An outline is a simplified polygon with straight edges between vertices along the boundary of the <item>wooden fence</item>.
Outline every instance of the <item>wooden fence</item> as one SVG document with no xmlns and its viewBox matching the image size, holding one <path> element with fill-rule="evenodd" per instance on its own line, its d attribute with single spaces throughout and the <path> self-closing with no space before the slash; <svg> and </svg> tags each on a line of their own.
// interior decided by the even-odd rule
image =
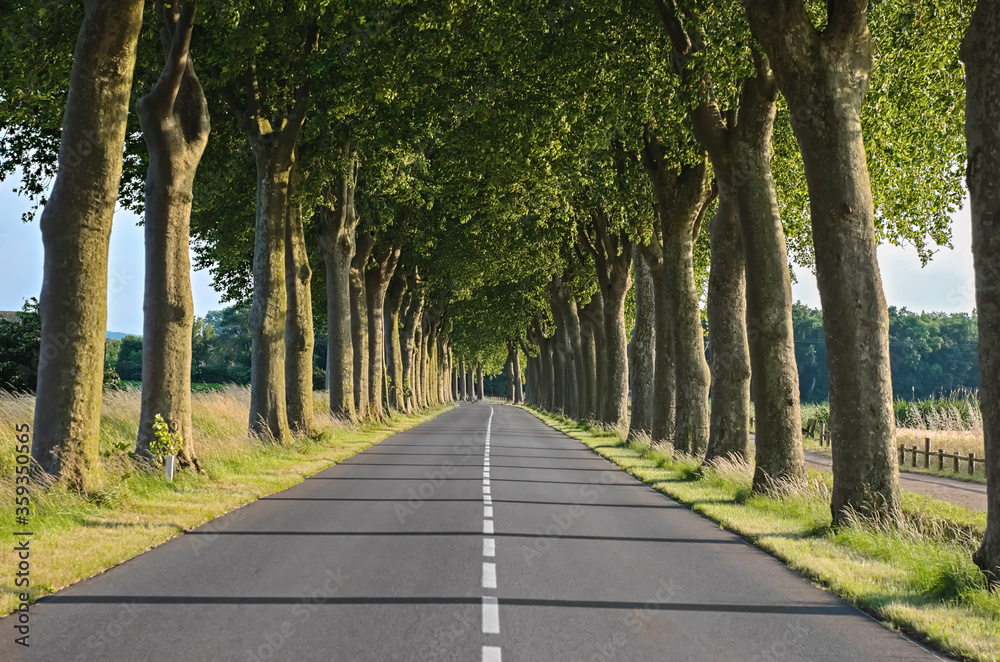
<svg viewBox="0 0 1000 662">
<path fill-rule="evenodd" d="M 923 456 L 922 466 L 926 469 L 931 468 L 931 458 L 936 457 L 936 469 L 942 472 L 945 468 L 945 459 L 950 460 L 949 465 L 953 473 L 961 472 L 960 464 L 965 463 L 968 475 L 973 475 L 975 471 L 975 463 L 981 463 L 985 465 L 985 458 L 977 457 L 971 452 L 966 455 L 945 452 L 942 448 L 931 452 L 929 438 L 925 438 L 924 448 L 920 449 L 916 444 L 909 448 L 903 444 L 899 444 L 899 462 L 902 467 L 906 462 L 906 455 L 910 453 L 911 467 L 918 467 L 918 454 Z"/>
<path fill-rule="evenodd" d="M 931 438 L 925 438 L 923 450 L 916 445 L 908 447 L 901 443 L 898 448 L 900 467 L 905 466 L 908 453 L 911 467 L 918 467 L 918 456 L 922 456 L 922 467 L 930 470 L 932 458 L 936 458 L 936 470 L 945 471 L 946 459 L 949 468 L 955 473 L 960 473 L 963 465 L 969 475 L 974 475 L 976 463 L 985 464 L 985 457 L 976 457 L 974 453 L 964 455 L 956 452 L 951 453 L 941 449 L 934 451 L 930 450 Z M 817 439 L 821 445 L 830 446 L 830 432 L 825 427 L 824 422 L 809 419 L 802 435 Z"/>
</svg>

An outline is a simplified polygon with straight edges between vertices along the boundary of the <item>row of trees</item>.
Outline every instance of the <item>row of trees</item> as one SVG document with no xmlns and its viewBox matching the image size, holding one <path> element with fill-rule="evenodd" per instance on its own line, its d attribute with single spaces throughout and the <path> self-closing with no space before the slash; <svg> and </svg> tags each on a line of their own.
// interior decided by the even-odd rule
<svg viewBox="0 0 1000 662">
<path fill-rule="evenodd" d="M 889 323 L 874 247 L 881 240 L 927 245 L 948 240 L 948 218 L 962 199 L 961 164 L 968 153 L 978 287 L 980 363 L 985 428 L 997 430 L 996 278 L 991 278 L 995 227 L 996 124 L 996 2 L 922 0 L 918 6 L 850 0 L 822 5 L 801 0 L 504 3 L 460 2 L 312 3 L 158 1 L 152 18 L 141 0 L 94 0 L 45 12 L 39 0 L 20 0 L 3 16 L 5 34 L 31 33 L 32 48 L 10 39 L 0 54 L 5 149 L 0 173 L 21 164 L 25 192 L 42 196 L 46 177 L 56 176 L 40 219 L 46 253 L 34 457 L 42 468 L 87 487 L 96 457 L 109 224 L 117 200 L 144 213 L 147 264 L 139 452 L 146 448 L 155 413 L 190 439 L 191 309 L 188 244 L 230 299 L 251 304 L 251 433 L 281 441 L 312 428 L 313 306 L 325 312 L 330 411 L 347 419 L 383 417 L 388 405 L 405 410 L 462 395 L 485 371 L 506 364 L 516 401 L 520 353 L 526 354 L 528 395 L 542 406 L 632 429 L 696 455 L 747 454 L 747 412 L 751 383 L 756 407 L 755 490 L 804 479 L 788 253 L 815 266 L 823 309 L 834 455 L 833 518 L 837 524 L 852 510 L 901 518 L 892 408 Z M 1000 486 L 978 563 L 990 573 L 1000 568 Z M 635 324 L 633 406 L 629 417 L 627 329 Z M 706 363 L 700 303 L 706 295 L 712 366 Z M 962 51 L 968 80 L 963 86 L 958 37 L 970 26 Z M 987 433 L 988 459 L 998 442 Z"/>
</svg>

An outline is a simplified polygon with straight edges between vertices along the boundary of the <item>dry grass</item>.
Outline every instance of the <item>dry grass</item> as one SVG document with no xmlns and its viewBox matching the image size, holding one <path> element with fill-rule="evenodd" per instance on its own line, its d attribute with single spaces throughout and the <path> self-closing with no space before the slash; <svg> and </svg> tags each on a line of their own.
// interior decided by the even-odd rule
<svg viewBox="0 0 1000 662">
<path fill-rule="evenodd" d="M 948 453 L 953 453 L 957 451 L 964 455 L 975 453 L 977 457 L 984 457 L 984 441 L 982 431 L 960 430 L 926 430 L 906 428 L 898 428 L 896 432 L 896 442 L 910 447 L 916 445 L 921 451 L 924 447 L 924 439 L 930 438 L 932 452 L 942 448 Z"/>
<path fill-rule="evenodd" d="M 384 423 L 355 427 L 318 413 L 316 434 L 284 447 L 248 437 L 249 390 L 232 386 L 221 392 L 192 393 L 194 441 L 204 472 L 179 471 L 173 483 L 167 483 L 159 473 L 149 473 L 128 456 L 135 443 L 141 396 L 136 388 L 106 393 L 102 409 L 100 446 L 103 474 L 102 486 L 83 496 L 59 484 L 32 491 L 32 600 L 122 562 L 174 536 L 255 499 L 285 489 L 395 433 L 429 419 L 444 410 L 440 406 L 417 415 L 397 417 Z M 0 503 L 8 504 L 0 509 L 0 567 L 16 567 L 12 531 L 22 530 L 14 522 L 14 426 L 33 421 L 34 397 L 0 392 Z M 12 574 L 6 572 L 0 583 L 0 615 L 9 613 L 16 605 Z M 324 412 L 325 394 L 316 393 L 317 412 Z"/>
</svg>

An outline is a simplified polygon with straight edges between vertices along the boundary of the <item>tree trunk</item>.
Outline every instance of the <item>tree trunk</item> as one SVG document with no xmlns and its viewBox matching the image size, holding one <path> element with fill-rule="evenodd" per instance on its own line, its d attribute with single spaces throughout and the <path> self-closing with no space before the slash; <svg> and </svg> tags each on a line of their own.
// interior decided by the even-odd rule
<svg viewBox="0 0 1000 662">
<path fill-rule="evenodd" d="M 566 344 L 565 327 L 557 301 L 550 297 L 550 304 L 554 325 L 549 342 L 551 347 L 552 359 L 552 411 L 566 416 L 567 391 L 566 386 Z"/>
<path fill-rule="evenodd" d="M 75 48 L 55 182 L 40 221 L 44 250 L 44 275 L 39 303 L 41 340 L 33 434 L 32 455 L 42 470 L 66 479 L 84 492 L 98 483 L 99 433 L 107 310 L 107 273 L 109 239 L 122 169 L 122 157 L 138 35 L 142 24 L 143 3 L 138 0 L 89 0 L 84 4 L 85 15 Z"/>
<path fill-rule="evenodd" d="M 251 433 L 282 443 L 287 442 L 290 436 L 287 416 L 284 365 L 285 360 L 284 329 L 287 306 L 285 286 L 285 233 L 289 179 L 293 162 L 286 150 L 278 149 L 280 141 L 254 143 L 257 166 L 257 216 L 255 233 L 253 293 L 249 322 L 252 340 L 250 426 Z"/>
<path fill-rule="evenodd" d="M 465 361 L 463 357 L 459 362 L 459 369 L 458 367 L 459 376 L 458 380 L 459 384 L 459 397 L 460 401 L 467 401 L 468 397 L 468 391 L 465 377 L 466 373 Z"/>
<path fill-rule="evenodd" d="M 821 32 L 815 28 L 799 3 L 786 8 L 763 0 L 746 3 L 751 29 L 768 54 L 779 87 L 789 106 L 793 130 L 802 154 L 809 194 L 818 286 L 823 309 L 828 361 L 834 482 L 831 506 L 835 525 L 841 523 L 849 512 L 878 513 L 882 519 L 901 521 L 901 512 L 888 342 L 888 315 L 877 261 L 874 225 L 874 209 L 860 119 L 861 110 L 872 66 L 872 39 L 867 27 L 867 4 L 861 0 L 828 4 L 828 26 Z"/>
<path fill-rule="evenodd" d="M 475 401 L 475 390 L 474 369 L 471 363 L 467 364 L 466 380 L 466 384 L 468 401 L 473 402 Z"/>
<path fill-rule="evenodd" d="M 986 529 L 982 543 L 972 558 L 995 588 L 1000 582 L 1000 249 L 1000 191 L 996 186 L 1000 173 L 1000 136 L 997 129 L 1000 124 L 1000 58 L 996 46 L 1000 33 L 1000 3 L 978 2 L 961 48 L 966 78 L 966 104 L 967 182 L 970 194 L 979 338 L 980 393 L 985 444 L 987 492 L 988 496 Z"/>
<path fill-rule="evenodd" d="M 365 419 L 370 416 L 369 405 L 369 330 L 367 298 L 365 284 L 365 268 L 375 242 L 375 236 L 371 233 L 365 233 L 357 238 L 355 253 L 351 263 L 350 274 L 351 332 L 354 359 L 353 364 L 354 380 L 353 389 L 355 410 L 359 419 Z"/>
<path fill-rule="evenodd" d="M 694 277 L 693 249 L 710 196 L 706 157 L 697 165 L 678 168 L 665 161 L 667 153 L 662 143 L 647 130 L 643 160 L 652 183 L 658 237 L 663 253 L 663 272 L 667 301 L 673 305 L 670 316 L 673 347 L 675 398 L 675 424 L 673 440 L 675 450 L 697 456 L 702 455 L 707 448 L 709 433 L 709 371 L 705 356 L 699 299 Z"/>
<path fill-rule="evenodd" d="M 314 335 L 311 284 L 312 271 L 309 264 L 302 215 L 302 202 L 299 187 L 299 176 L 293 172 L 291 179 L 291 192 L 287 214 L 285 246 L 285 278 L 288 301 L 285 323 L 285 375 L 288 423 L 294 432 L 307 435 L 315 430 L 313 391 L 313 359 L 315 339 Z"/>
<path fill-rule="evenodd" d="M 421 322 L 420 342 L 418 351 L 419 353 L 419 377 L 418 381 L 419 385 L 418 396 L 417 400 L 421 409 L 426 409 L 429 405 L 428 371 L 429 357 L 429 345 L 430 325 L 428 313 L 428 309 L 425 309 Z"/>
<path fill-rule="evenodd" d="M 595 259 L 599 287 L 602 298 L 604 335 L 604 362 L 598 361 L 597 381 L 600 404 L 598 412 L 601 421 L 607 425 L 618 427 L 628 423 L 628 383 L 627 338 L 624 313 L 626 296 L 631 284 L 630 270 L 632 246 L 624 230 L 613 231 L 609 226 L 609 219 L 605 211 L 595 213 L 591 230 L 581 232 L 581 237 Z"/>
<path fill-rule="evenodd" d="M 572 419 L 577 420 L 581 418 L 581 404 L 585 398 L 585 387 L 583 377 L 581 327 L 578 307 L 576 301 L 563 283 L 561 276 L 556 276 L 552 282 L 554 304 L 559 307 L 561 321 L 564 332 L 563 336 L 566 376 L 566 415 Z"/>
<path fill-rule="evenodd" d="M 606 349 L 604 345 L 603 299 L 599 291 L 592 296 L 590 302 L 581 310 L 581 351 L 584 380 L 585 403 L 581 404 L 584 420 L 598 421 L 601 401 L 597 375 L 599 367 L 603 368 L 606 362 Z"/>
<path fill-rule="evenodd" d="M 508 401 L 513 403 L 515 399 L 514 366 L 515 349 L 512 341 L 508 340 L 507 344 L 508 352 L 505 362 L 504 370 L 505 382 L 505 396 Z"/>
<path fill-rule="evenodd" d="M 774 480 L 800 482 L 806 479 L 802 444 L 799 381 L 794 349 L 791 285 L 786 246 L 770 164 L 771 136 L 776 104 L 777 90 L 768 61 L 759 57 L 755 59 L 757 75 L 744 83 L 737 122 L 729 155 L 724 165 L 715 165 L 723 191 L 728 187 L 735 197 L 742 234 L 746 273 L 747 321 L 756 424 L 754 490 L 768 490 Z"/>
<path fill-rule="evenodd" d="M 416 281 L 408 279 L 409 299 L 405 316 L 401 341 L 403 346 L 401 355 L 403 366 L 403 393 L 404 411 L 412 414 L 417 408 L 415 399 L 416 391 L 416 336 L 418 332 L 423 308 L 423 297 L 416 289 Z"/>
<path fill-rule="evenodd" d="M 401 310 L 406 289 L 406 283 L 403 278 L 395 277 L 390 283 L 387 293 L 386 327 L 389 338 L 386 355 L 386 366 L 389 384 L 388 391 L 388 405 L 399 411 L 404 411 L 403 384 L 404 380 L 403 365 L 401 358 L 402 348 Z"/>
<path fill-rule="evenodd" d="M 712 391 L 710 417 L 710 436 L 705 461 L 726 457 L 749 458 L 749 420 L 750 370 L 746 328 L 745 299 L 745 277 L 742 240 L 734 203 L 728 190 L 720 194 L 717 212 L 710 225 L 711 239 L 711 268 L 709 276 L 707 308 Z"/>
<path fill-rule="evenodd" d="M 484 379 L 482 363 L 477 363 L 476 369 L 477 391 L 477 399 L 481 401 L 485 399 Z"/>
<path fill-rule="evenodd" d="M 662 248 L 655 247 L 643 247 L 642 256 L 650 270 L 654 309 L 654 352 L 652 420 L 652 442 L 656 444 L 673 444 L 676 411 L 674 355 L 672 321 L 673 313 L 663 265 Z"/>
<path fill-rule="evenodd" d="M 555 404 L 554 392 L 555 386 L 555 371 L 553 345 L 552 339 L 540 331 L 538 336 L 540 371 L 540 406 L 545 410 L 550 412 L 554 410 Z"/>
<path fill-rule="evenodd" d="M 142 366 L 142 396 L 136 450 L 137 457 L 152 458 L 150 447 L 156 415 L 161 415 L 171 433 L 180 435 L 181 447 L 177 454 L 182 465 L 197 467 L 191 418 L 191 384 L 193 305 L 190 277 L 189 231 L 195 173 L 209 136 L 210 120 L 207 102 L 188 53 L 195 12 L 192 6 L 185 6 L 184 12 L 176 2 L 169 12 L 159 12 L 166 25 L 161 30 L 165 53 L 165 66 L 155 87 L 136 104 L 140 122 L 149 153 L 149 168 L 146 182 L 144 226 L 146 256 Z"/>
<path fill-rule="evenodd" d="M 354 257 L 357 219 L 354 203 L 354 196 L 357 167 L 349 140 L 345 142 L 344 150 L 349 159 L 347 170 L 336 182 L 338 194 L 335 208 L 327 203 L 318 207 L 319 243 L 323 254 L 326 274 L 327 320 L 327 377 L 329 388 L 330 412 L 335 418 L 351 421 L 357 417 L 354 401 L 354 355 L 352 335 L 352 315 L 350 285 L 351 262 Z"/>
<path fill-rule="evenodd" d="M 385 382 L 385 358 L 384 313 L 386 293 L 398 262 L 400 251 L 399 245 L 394 245 L 384 252 L 376 256 L 374 266 L 365 272 L 365 286 L 368 314 L 369 368 L 368 372 L 369 404 L 370 416 L 377 420 L 383 420 L 386 414 L 384 406 L 383 393 Z"/>
<path fill-rule="evenodd" d="M 524 394 L 522 372 L 518 346 L 519 342 L 515 342 L 512 349 L 513 357 L 514 395 L 514 404 L 524 404 Z"/>
<path fill-rule="evenodd" d="M 641 256 L 639 251 L 635 251 L 633 257 L 633 268 L 635 283 L 635 324 L 631 340 L 632 364 L 629 371 L 633 378 L 632 395 L 632 410 L 628 438 L 633 439 L 639 436 L 652 437 L 653 402 L 654 396 L 653 386 L 655 365 L 655 306 L 653 292 L 652 275 L 646 262 Z"/>
</svg>

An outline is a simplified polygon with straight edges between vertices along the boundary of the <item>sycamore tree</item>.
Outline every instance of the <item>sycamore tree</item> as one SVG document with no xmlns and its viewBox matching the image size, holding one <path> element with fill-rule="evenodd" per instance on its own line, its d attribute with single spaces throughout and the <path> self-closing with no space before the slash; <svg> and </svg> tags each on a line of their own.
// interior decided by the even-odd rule
<svg viewBox="0 0 1000 662">
<path fill-rule="evenodd" d="M 40 36 L 52 27 L 57 54 L 45 53 L 42 57 L 58 60 L 52 71 L 26 76 L 27 69 L 38 69 L 31 40 L 5 39 L 1 58 L 5 62 L 0 97 L 13 112 L 2 114 L 9 126 L 29 127 L 24 131 L 13 130 L 31 143 L 59 147 L 52 186 L 40 219 L 45 256 L 43 285 L 39 300 L 41 338 L 32 455 L 41 469 L 86 490 L 97 484 L 98 447 L 105 329 L 108 249 L 112 217 L 117 200 L 135 60 L 144 7 L 142 0 L 87 0 L 81 13 L 77 10 L 46 25 L 38 26 L 45 18 L 39 2 L 18 2 L 1 18 L 5 35 L 21 32 Z M 62 115 L 61 131 L 37 138 L 32 114 L 40 108 Z M 75 30 L 78 34 L 71 57 L 59 37 Z M 50 115 L 41 119 L 52 129 L 59 126 Z"/>
</svg>

